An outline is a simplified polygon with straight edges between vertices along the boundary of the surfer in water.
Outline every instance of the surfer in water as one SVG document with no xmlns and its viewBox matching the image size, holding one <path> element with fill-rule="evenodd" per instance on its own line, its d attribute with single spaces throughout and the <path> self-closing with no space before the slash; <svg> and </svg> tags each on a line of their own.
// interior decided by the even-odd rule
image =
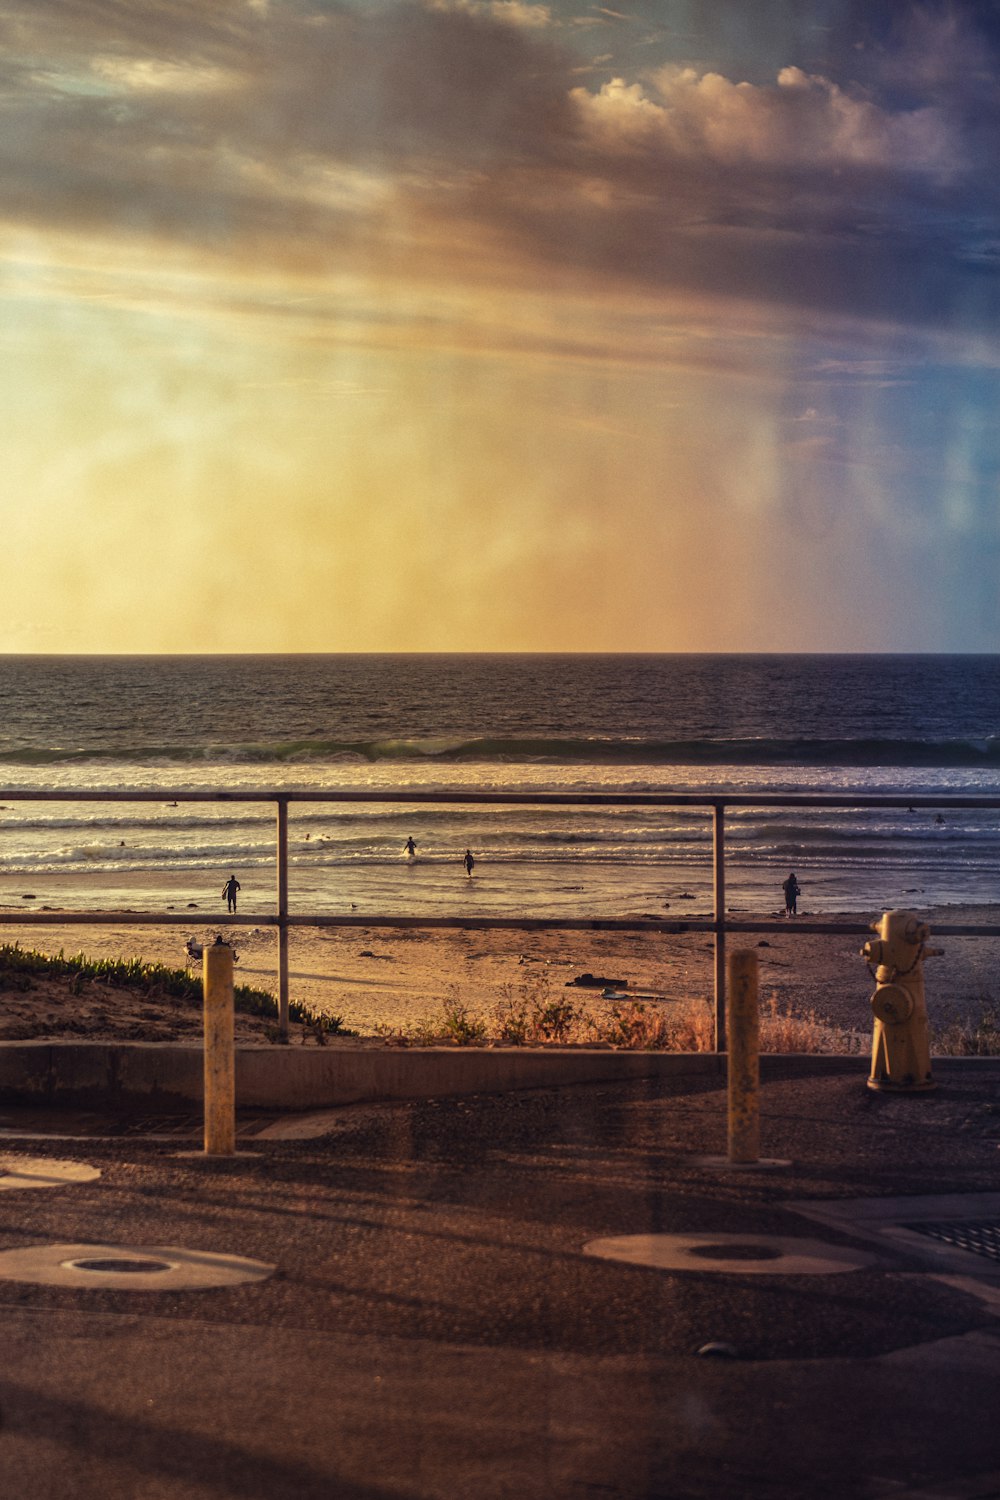
<svg viewBox="0 0 1000 1500">
<path fill-rule="evenodd" d="M 800 886 L 793 871 L 782 884 L 785 900 L 785 917 L 793 917 L 797 915 L 797 900 L 800 893 Z"/>
<path fill-rule="evenodd" d="M 467 849 L 463 861 L 468 877 L 472 876 L 475 864 L 475 860 L 470 849 Z"/>
<path fill-rule="evenodd" d="M 229 912 L 235 913 L 237 908 L 237 893 L 242 887 L 233 874 L 223 887 L 222 894 L 227 899 L 227 907 Z"/>
<path fill-rule="evenodd" d="M 408 858 L 413 859 L 416 855 L 416 849 L 417 847 L 414 840 L 411 835 L 407 840 L 404 846 L 404 851 Z"/>
</svg>

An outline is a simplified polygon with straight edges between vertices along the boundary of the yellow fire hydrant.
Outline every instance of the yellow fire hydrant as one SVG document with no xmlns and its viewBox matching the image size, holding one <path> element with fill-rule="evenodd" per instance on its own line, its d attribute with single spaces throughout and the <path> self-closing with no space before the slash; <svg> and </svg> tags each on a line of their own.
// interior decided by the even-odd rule
<svg viewBox="0 0 1000 1500">
<path fill-rule="evenodd" d="M 927 1091 L 936 1087 L 931 1075 L 930 1040 L 924 989 L 923 959 L 941 955 L 944 950 L 926 946 L 930 928 L 913 913 L 894 909 L 870 926 L 880 937 L 866 942 L 860 952 L 871 967 L 876 966 L 873 975 L 878 985 L 870 1001 L 875 1018 L 869 1087 L 876 1090 L 899 1092 Z"/>
</svg>

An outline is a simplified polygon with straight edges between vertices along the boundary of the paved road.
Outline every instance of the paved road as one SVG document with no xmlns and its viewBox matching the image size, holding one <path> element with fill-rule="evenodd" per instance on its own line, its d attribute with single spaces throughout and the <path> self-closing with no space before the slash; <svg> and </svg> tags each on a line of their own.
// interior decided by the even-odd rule
<svg viewBox="0 0 1000 1500">
<path fill-rule="evenodd" d="M 810 1223 L 793 1205 L 806 1201 L 1000 1193 L 1000 1069 L 938 1069 L 944 1086 L 933 1096 L 888 1099 L 865 1090 L 863 1062 L 836 1071 L 772 1064 L 762 1095 L 763 1153 L 793 1162 L 778 1171 L 720 1172 L 701 1159 L 725 1149 L 724 1092 L 713 1083 L 587 1087 L 336 1111 L 325 1134 L 293 1141 L 263 1137 L 251 1121 L 236 1160 L 183 1157 L 181 1139 L 6 1140 L 8 1150 L 87 1161 L 103 1168 L 97 1182 L 0 1194 L 0 1494 L 7 1500 L 303 1500 L 333 1497 L 742 1497 L 848 1496 L 966 1500 L 1000 1493 L 998 1263 L 976 1256 L 943 1278 L 919 1248 Z M 277 1274 L 253 1284 L 194 1291 L 80 1289 L 3 1280 L 3 1251 L 68 1243 L 182 1247 L 273 1262 Z M 809 1276 L 706 1260 L 701 1268 L 669 1271 L 593 1258 L 583 1248 L 598 1237 L 649 1234 L 705 1237 L 808 1237 L 875 1255 L 857 1271 Z M 736 1358 L 708 1358 L 694 1352 L 712 1340 L 733 1345 Z M 0 1109 L 0 1128 L 36 1127 L 39 1119 Z"/>
</svg>

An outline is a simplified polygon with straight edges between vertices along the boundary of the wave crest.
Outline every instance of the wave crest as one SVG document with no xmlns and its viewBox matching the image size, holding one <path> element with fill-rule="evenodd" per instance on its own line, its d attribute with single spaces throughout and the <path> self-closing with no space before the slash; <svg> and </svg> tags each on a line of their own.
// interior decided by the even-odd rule
<svg viewBox="0 0 1000 1500">
<path fill-rule="evenodd" d="M 201 763 L 292 764 L 298 762 L 441 762 L 686 765 L 977 767 L 1000 767 L 1000 740 L 859 738 L 851 739 L 765 738 L 678 740 L 631 737 L 393 738 L 366 740 L 313 738 L 284 742 L 251 742 L 233 745 L 118 745 L 99 750 L 62 747 L 19 747 L 0 751 L 0 764 L 40 765 L 93 762 L 182 764 Z"/>
</svg>

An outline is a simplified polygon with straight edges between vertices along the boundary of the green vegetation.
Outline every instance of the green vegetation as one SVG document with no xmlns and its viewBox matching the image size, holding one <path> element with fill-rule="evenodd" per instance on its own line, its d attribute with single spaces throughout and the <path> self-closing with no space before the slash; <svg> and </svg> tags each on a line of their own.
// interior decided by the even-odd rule
<svg viewBox="0 0 1000 1500">
<path fill-rule="evenodd" d="M 187 971 L 135 958 L 94 959 L 81 952 L 67 957 L 62 950 L 55 957 L 14 944 L 0 944 L 0 990 L 29 990 L 37 979 L 66 979 L 71 993 L 78 993 L 82 982 L 88 980 L 146 995 L 151 998 L 168 997 L 198 1005 L 202 1004 L 202 981 Z M 289 1006 L 289 1019 L 315 1031 L 317 1039 L 325 1042 L 328 1035 L 355 1035 L 343 1023 L 343 1017 L 322 1015 L 293 1000 Z M 264 1019 L 278 1016 L 276 997 L 268 991 L 238 984 L 234 988 L 235 1011 Z"/>
</svg>

